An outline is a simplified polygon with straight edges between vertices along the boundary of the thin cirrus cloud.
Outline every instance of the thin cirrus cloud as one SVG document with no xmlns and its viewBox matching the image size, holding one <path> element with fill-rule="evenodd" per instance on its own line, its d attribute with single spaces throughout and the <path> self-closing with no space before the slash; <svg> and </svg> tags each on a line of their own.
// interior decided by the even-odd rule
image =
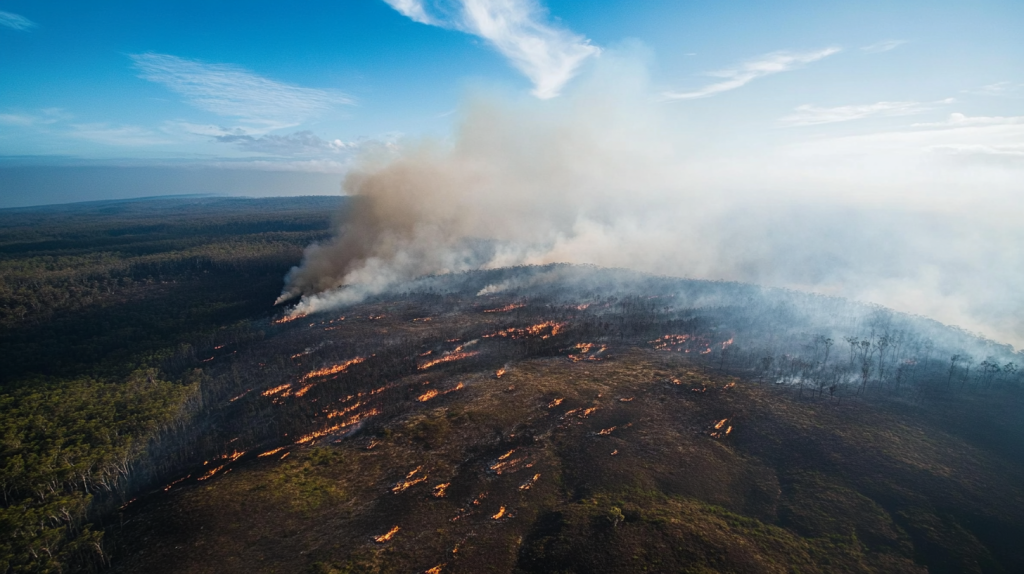
<svg viewBox="0 0 1024 574">
<path fill-rule="evenodd" d="M 36 27 L 36 23 L 20 15 L 4 11 L 0 11 L 0 26 L 8 27 L 13 29 L 25 31 Z"/>
<path fill-rule="evenodd" d="M 458 0 L 454 3 L 441 0 L 431 3 L 429 12 L 424 0 L 383 0 L 399 13 L 419 23 L 457 30 L 485 39 L 534 85 L 533 95 L 541 99 L 548 99 L 558 96 L 566 84 L 574 77 L 585 60 L 600 53 L 600 49 L 582 36 L 546 23 L 544 11 L 534 0 Z"/>
<path fill-rule="evenodd" d="M 313 132 L 306 130 L 287 135 L 276 135 L 270 134 L 257 137 L 246 134 L 228 134 L 215 136 L 215 140 L 219 142 L 236 144 L 239 149 L 250 152 L 278 156 L 311 156 L 334 155 L 353 151 L 359 147 L 358 143 L 346 142 L 338 139 L 326 140 L 316 136 Z"/>
<path fill-rule="evenodd" d="M 1008 81 L 1001 81 L 975 88 L 963 90 L 963 92 L 975 95 L 994 96 L 1008 96 L 1020 91 L 1024 88 L 1024 84 L 1018 84 Z"/>
<path fill-rule="evenodd" d="M 682 100 L 703 98 L 742 87 L 755 80 L 761 78 L 779 73 L 791 71 L 805 64 L 815 62 L 841 51 L 839 47 L 830 47 L 819 50 L 808 52 L 773 52 L 743 63 L 739 67 L 708 73 L 712 76 L 722 78 L 722 81 L 713 83 L 692 91 L 680 92 L 664 92 L 663 97 L 667 100 Z"/>
<path fill-rule="evenodd" d="M 860 50 L 870 53 L 879 53 L 889 51 L 909 42 L 905 40 L 885 40 L 861 47 Z"/>
<path fill-rule="evenodd" d="M 67 134 L 72 137 L 86 140 L 105 145 L 114 146 L 131 147 L 148 146 L 175 143 L 143 127 L 130 125 L 112 126 L 106 123 L 91 123 L 87 124 L 75 124 L 71 126 L 72 130 Z"/>
<path fill-rule="evenodd" d="M 266 130 L 278 129 L 298 125 L 311 118 L 323 114 L 336 106 L 354 103 L 349 97 L 332 91 L 295 86 L 275 81 L 258 75 L 238 66 L 227 64 L 212 64 L 164 54 L 145 53 L 129 55 L 142 78 L 162 85 L 182 96 L 186 102 L 196 107 L 221 116 L 234 118 Z"/>
<path fill-rule="evenodd" d="M 934 110 L 939 106 L 954 103 L 953 98 L 934 102 L 898 101 L 882 101 L 871 104 L 839 106 L 835 107 L 820 107 L 807 104 L 798 106 L 792 114 L 779 118 L 781 123 L 791 126 L 809 126 L 844 122 L 874 117 L 891 117 L 912 115 Z"/>
</svg>

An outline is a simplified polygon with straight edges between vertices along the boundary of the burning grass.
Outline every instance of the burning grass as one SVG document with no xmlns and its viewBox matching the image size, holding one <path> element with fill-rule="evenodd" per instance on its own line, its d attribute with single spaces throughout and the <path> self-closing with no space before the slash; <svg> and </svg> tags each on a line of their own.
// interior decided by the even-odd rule
<svg viewBox="0 0 1024 574">
<path fill-rule="evenodd" d="M 422 466 L 416 468 L 407 474 L 404 480 L 398 482 L 391 488 L 391 492 L 397 494 L 401 493 L 415 485 L 420 484 L 428 480 L 427 474 L 422 474 L 415 476 L 422 470 Z"/>
<path fill-rule="evenodd" d="M 367 359 L 364 357 L 356 357 L 338 364 L 309 372 L 300 379 L 300 384 L 314 378 L 327 376 L 342 373 L 352 366 L 363 362 Z"/>
<path fill-rule="evenodd" d="M 525 304 L 521 303 L 512 303 L 498 308 L 490 309 L 482 311 L 485 313 L 502 313 L 507 312 L 525 307 Z"/>
<path fill-rule="evenodd" d="M 387 532 L 381 535 L 374 537 L 374 541 L 379 544 L 385 543 L 391 540 L 401 529 L 400 527 L 396 525 Z"/>
<path fill-rule="evenodd" d="M 510 328 L 501 330 L 490 334 L 484 335 L 484 338 L 496 338 L 523 339 L 535 337 L 542 339 L 547 339 L 556 335 L 564 328 L 566 324 L 553 321 L 546 321 L 523 328 Z"/>
</svg>

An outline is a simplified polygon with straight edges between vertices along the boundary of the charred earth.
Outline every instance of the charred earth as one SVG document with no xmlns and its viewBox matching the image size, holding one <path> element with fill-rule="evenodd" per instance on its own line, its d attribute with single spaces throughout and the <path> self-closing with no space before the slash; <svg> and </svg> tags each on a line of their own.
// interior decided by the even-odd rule
<svg viewBox="0 0 1024 574">
<path fill-rule="evenodd" d="M 934 322 L 842 300 L 738 284 L 683 280 L 586 267 L 554 265 L 481 271 L 420 279 L 353 306 L 288 320 L 282 315 L 249 321 L 245 335 L 212 340 L 173 365 L 200 378 L 193 409 L 149 442 L 150 484 L 105 522 L 113 572 L 564 572 L 1024 572 L 1024 425 L 1018 355 L 1010 348 Z"/>
</svg>

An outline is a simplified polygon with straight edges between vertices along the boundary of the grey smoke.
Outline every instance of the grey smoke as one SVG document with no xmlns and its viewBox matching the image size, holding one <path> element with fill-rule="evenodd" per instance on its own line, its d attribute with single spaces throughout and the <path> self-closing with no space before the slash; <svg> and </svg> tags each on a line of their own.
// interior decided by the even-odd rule
<svg viewBox="0 0 1024 574">
<path fill-rule="evenodd" d="M 1019 346 L 1024 342 L 1024 276 L 1018 248 L 1024 241 L 1014 175 L 977 166 L 930 165 L 926 150 L 912 157 L 885 149 L 886 141 L 843 138 L 817 145 L 779 147 L 744 156 L 701 152 L 701 134 L 678 131 L 647 85 L 644 68 L 631 59 L 606 53 L 598 67 L 563 99 L 543 102 L 477 96 L 466 101 L 451 141 L 406 142 L 400 149 L 368 152 L 344 181 L 344 191 L 357 199 L 333 240 L 308 247 L 302 264 L 290 272 L 280 302 L 299 297 L 293 316 L 357 302 L 367 295 L 423 275 L 511 265 L 557 262 L 591 263 L 682 277 L 741 281 L 849 297 L 935 318 Z"/>
</svg>

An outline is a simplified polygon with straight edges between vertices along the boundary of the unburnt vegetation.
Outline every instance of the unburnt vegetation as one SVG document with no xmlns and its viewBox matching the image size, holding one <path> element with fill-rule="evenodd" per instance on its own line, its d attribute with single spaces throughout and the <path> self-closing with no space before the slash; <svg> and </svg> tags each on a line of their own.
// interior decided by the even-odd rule
<svg viewBox="0 0 1024 574">
<path fill-rule="evenodd" d="M 350 307 L 293 319 L 270 306 L 288 266 L 298 262 L 301 242 L 296 234 L 293 251 L 280 250 L 276 280 L 206 283 L 210 299 L 252 301 L 225 320 L 217 315 L 139 346 L 129 370 L 108 354 L 70 369 L 79 379 L 37 374 L 20 378 L 4 398 L 7 412 L 36 412 L 13 419 L 5 433 L 5 465 L 34 451 L 17 433 L 44 427 L 50 461 L 69 450 L 98 457 L 93 467 L 35 463 L 43 475 L 11 474 L 22 481 L 5 501 L 8 571 L 108 568 L 116 572 L 1015 572 L 1024 568 L 1024 475 L 1020 356 L 1013 349 L 931 321 L 840 300 L 744 285 L 654 277 L 622 271 L 560 265 L 504 269 L 422 278 Z M 74 519 L 55 520 L 32 488 L 42 484 L 79 501 Z M 55 540 L 52 558 L 40 551 L 29 524 L 46 524 Z M 42 423 L 63 416 L 102 423 L 58 424 L 60 440 Z M 47 478 L 74 468 L 88 480 Z"/>
</svg>

